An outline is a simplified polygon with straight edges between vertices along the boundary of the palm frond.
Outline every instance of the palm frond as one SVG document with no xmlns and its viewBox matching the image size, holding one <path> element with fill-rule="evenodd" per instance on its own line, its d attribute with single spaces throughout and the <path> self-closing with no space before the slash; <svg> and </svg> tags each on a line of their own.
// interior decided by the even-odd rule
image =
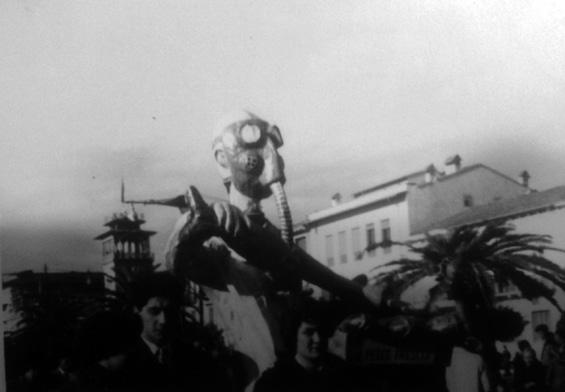
<svg viewBox="0 0 565 392">
<path fill-rule="evenodd" d="M 565 292 L 565 271 L 557 265 L 542 257 L 534 255 L 525 255 L 519 254 L 499 258 L 500 261 L 509 264 L 514 267 L 538 276 L 550 282 Z"/>
<path fill-rule="evenodd" d="M 499 274 L 505 277 L 507 281 L 513 283 L 520 291 L 524 298 L 531 300 L 542 297 L 546 299 L 559 309 L 562 309 L 554 297 L 554 290 L 541 281 L 530 275 L 513 263 L 506 262 L 499 260 L 491 260 L 488 266 L 495 271 L 495 274 Z"/>
<path fill-rule="evenodd" d="M 420 268 L 421 267 L 428 268 L 423 265 L 427 263 L 425 260 L 417 260 L 405 258 L 401 258 L 396 260 L 379 265 L 370 269 L 370 271 L 376 271 L 380 269 L 382 269 L 386 267 L 397 266 L 412 266 Z"/>
<path fill-rule="evenodd" d="M 386 291 L 383 296 L 387 299 L 391 299 L 394 301 L 400 301 L 401 296 L 410 288 L 414 286 L 423 279 L 435 275 L 432 271 L 425 269 L 419 269 L 417 270 L 412 270 L 401 277 L 401 278 L 394 281 L 389 284 Z"/>
<path fill-rule="evenodd" d="M 553 285 L 565 291 L 565 270 L 541 255 L 546 250 L 565 251 L 551 246 L 551 236 L 545 235 L 516 233 L 514 225 L 494 223 L 482 227 L 460 227 L 450 230 L 447 234 L 437 235 L 426 234 L 426 242 L 424 246 L 412 247 L 412 251 L 422 260 L 404 259 L 396 260 L 372 269 L 380 281 L 390 285 L 389 296 L 398 297 L 422 277 L 436 275 L 439 284 L 434 290 L 438 293 L 450 284 L 450 294 L 474 309 L 482 308 L 486 309 L 494 307 L 495 283 L 514 283 L 526 298 L 531 300 L 542 296 L 560 309 L 554 297 Z"/>
</svg>

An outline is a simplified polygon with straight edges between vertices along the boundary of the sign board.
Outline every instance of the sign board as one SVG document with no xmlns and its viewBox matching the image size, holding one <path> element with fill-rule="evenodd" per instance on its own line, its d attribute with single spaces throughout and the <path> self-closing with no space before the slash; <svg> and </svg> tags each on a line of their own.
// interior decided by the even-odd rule
<svg viewBox="0 0 565 392">
<path fill-rule="evenodd" d="M 387 345 L 371 340 L 364 340 L 361 344 L 361 348 L 358 360 L 363 364 L 382 364 L 411 365 L 432 365 L 434 361 L 434 353 L 429 351 L 417 350 L 409 348 L 400 348 Z"/>
</svg>

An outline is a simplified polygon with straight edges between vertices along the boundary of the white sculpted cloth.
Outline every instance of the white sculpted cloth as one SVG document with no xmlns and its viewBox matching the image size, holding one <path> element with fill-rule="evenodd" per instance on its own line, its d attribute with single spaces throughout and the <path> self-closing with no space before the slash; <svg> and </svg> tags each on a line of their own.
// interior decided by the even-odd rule
<svg viewBox="0 0 565 392">
<path fill-rule="evenodd" d="M 227 345 L 251 358 L 258 367 L 256 377 L 273 365 L 276 359 L 274 339 L 265 316 L 267 312 L 260 304 L 262 298 L 258 296 L 241 294 L 252 291 L 246 288 L 256 283 L 251 281 L 251 276 L 241 273 L 242 269 L 232 267 L 246 261 L 230 249 L 230 263 L 221 266 L 222 279 L 227 283 L 228 290 L 218 290 L 205 285 L 201 285 L 211 303 L 214 316 L 213 323 L 222 330 Z M 166 266 L 169 270 L 173 269 L 174 259 L 179 241 L 179 233 L 185 225 L 187 220 L 187 214 L 183 214 L 176 224 L 166 246 Z M 227 245 L 220 238 L 214 237 L 209 241 L 205 242 L 203 246 L 208 246 L 212 244 L 217 247 L 219 242 L 229 249 Z"/>
<path fill-rule="evenodd" d="M 468 351 L 461 347 L 455 346 L 452 352 L 451 363 L 446 369 L 446 384 L 449 392 L 485 392 L 489 391 L 489 385 L 483 360 L 480 355 Z"/>
</svg>

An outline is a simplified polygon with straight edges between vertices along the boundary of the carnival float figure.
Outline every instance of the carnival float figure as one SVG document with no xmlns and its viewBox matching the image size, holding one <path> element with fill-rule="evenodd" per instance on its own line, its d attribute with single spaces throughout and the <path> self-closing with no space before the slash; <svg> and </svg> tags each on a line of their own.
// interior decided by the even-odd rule
<svg viewBox="0 0 565 392">
<path fill-rule="evenodd" d="M 253 366 L 246 370 L 251 381 L 274 363 L 277 352 L 284 350 L 274 304 L 269 300 L 276 291 L 298 292 L 304 280 L 350 302 L 353 309 L 364 310 L 373 309 L 381 302 L 378 286 L 361 286 L 334 273 L 293 243 L 291 215 L 284 189 L 285 179 L 283 160 L 278 151 L 283 145 L 282 135 L 278 127 L 247 111 L 239 111 L 224 118 L 214 130 L 213 151 L 216 163 L 229 196 L 229 201 L 207 204 L 194 186 L 190 186 L 186 194 L 168 200 L 146 200 L 142 204 L 163 204 L 178 207 L 182 213 L 167 243 L 166 258 L 167 268 L 201 286 L 214 309 L 215 322 L 224 332 L 229 344 L 252 360 Z M 268 221 L 261 208 L 261 200 L 274 196 L 279 216 L 280 230 Z"/>
</svg>

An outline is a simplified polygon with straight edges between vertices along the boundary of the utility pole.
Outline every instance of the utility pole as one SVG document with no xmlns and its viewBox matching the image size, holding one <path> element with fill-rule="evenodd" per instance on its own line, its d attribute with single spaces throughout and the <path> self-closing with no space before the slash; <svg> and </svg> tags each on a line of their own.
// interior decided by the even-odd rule
<svg viewBox="0 0 565 392">
<path fill-rule="evenodd" d="M 0 391 L 6 391 L 6 378 L 5 369 L 6 369 L 4 345 L 4 324 L 3 297 L 2 272 L 2 266 L 1 251 L 0 253 L 0 298 L 3 298 L 0 302 L 0 355 Z"/>
</svg>

